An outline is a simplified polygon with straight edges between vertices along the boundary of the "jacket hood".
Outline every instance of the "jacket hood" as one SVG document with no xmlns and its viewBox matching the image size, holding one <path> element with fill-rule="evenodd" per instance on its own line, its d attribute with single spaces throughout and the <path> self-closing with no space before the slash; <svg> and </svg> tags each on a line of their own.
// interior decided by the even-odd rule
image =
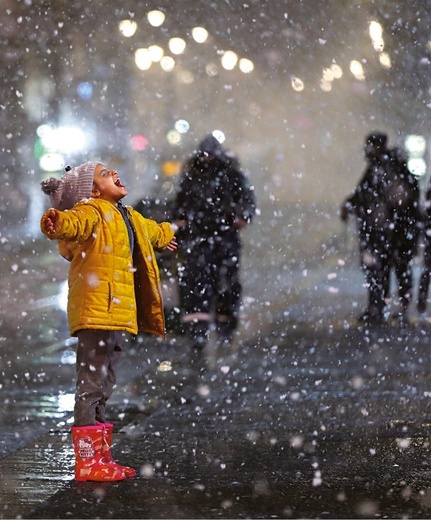
<svg viewBox="0 0 431 520">
<path fill-rule="evenodd" d="M 203 153 L 207 153 L 210 155 L 218 156 L 222 154 L 223 150 L 221 145 L 219 141 L 211 134 L 203 139 L 199 144 L 196 151 Z"/>
</svg>

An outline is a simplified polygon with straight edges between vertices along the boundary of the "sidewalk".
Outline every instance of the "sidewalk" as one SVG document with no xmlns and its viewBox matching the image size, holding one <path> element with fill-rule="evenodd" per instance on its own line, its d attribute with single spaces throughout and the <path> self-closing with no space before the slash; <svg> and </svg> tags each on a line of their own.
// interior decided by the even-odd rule
<svg viewBox="0 0 431 520">
<path fill-rule="evenodd" d="M 274 253 L 266 260 L 271 238 L 266 235 L 258 248 L 245 250 L 243 318 L 235 351 L 230 355 L 208 348 L 207 371 L 200 374 L 190 366 L 187 338 L 170 334 L 165 342 L 144 335 L 128 347 L 121 363 L 118 386 L 110 405 L 110 420 L 115 423 L 114 459 L 138 469 L 139 477 L 118 483 L 78 483 L 73 480 L 73 455 L 69 430 L 72 420 L 74 366 L 66 361 L 72 350 L 64 314 L 53 305 L 58 284 L 66 274 L 60 259 L 37 243 L 24 251 L 12 249 L 2 265 L 1 290 L 9 297 L 2 302 L 1 367 L 3 404 L 0 416 L 2 457 L 0 461 L 0 518 L 431 518 L 430 402 L 431 390 L 430 323 L 411 313 L 415 325 L 401 330 L 392 324 L 371 331 L 358 328 L 354 322 L 366 299 L 358 266 L 329 242 L 315 254 L 295 251 L 296 258 Z M 295 246 L 303 246 L 298 230 Z M 254 230 L 247 239 L 254 240 Z"/>
<path fill-rule="evenodd" d="M 1 518 L 207 518 L 380 518 L 429 518 L 431 514 L 429 435 L 430 361 L 428 339 L 422 332 L 423 327 L 402 332 L 388 327 L 383 331 L 366 332 L 356 329 L 312 328 L 285 323 L 276 332 L 264 338 L 253 338 L 238 351 L 238 359 L 221 359 L 204 374 L 198 375 L 188 366 L 186 346 L 180 337 L 172 356 L 168 344 L 161 351 L 171 361 L 173 369 L 164 373 L 156 370 L 160 356 L 153 358 L 143 373 L 117 391 L 112 405 L 117 431 L 114 455 L 117 460 L 138 469 L 140 477 L 118 483 L 78 483 L 72 480 L 72 450 L 66 421 L 31 445 L 0 461 L 0 472 L 7 489 L 2 492 Z M 130 365 L 143 357 L 137 353 Z"/>
</svg>

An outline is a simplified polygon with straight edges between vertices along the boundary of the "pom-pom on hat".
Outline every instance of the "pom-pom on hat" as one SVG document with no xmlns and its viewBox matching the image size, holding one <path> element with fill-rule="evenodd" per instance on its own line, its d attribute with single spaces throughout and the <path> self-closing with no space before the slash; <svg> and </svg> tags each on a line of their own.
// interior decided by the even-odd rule
<svg viewBox="0 0 431 520">
<path fill-rule="evenodd" d="M 41 188 L 44 193 L 50 197 L 51 204 L 55 209 L 64 210 L 70 209 L 80 200 L 91 197 L 95 169 L 99 162 L 90 161 L 74 168 L 66 167 L 66 173 L 60 179 L 51 177 L 41 182 Z"/>
</svg>

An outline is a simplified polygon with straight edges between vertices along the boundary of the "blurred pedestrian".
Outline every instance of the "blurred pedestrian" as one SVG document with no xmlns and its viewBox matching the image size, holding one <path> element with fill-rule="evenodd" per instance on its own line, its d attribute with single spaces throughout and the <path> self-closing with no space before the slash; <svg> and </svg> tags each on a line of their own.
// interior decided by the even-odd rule
<svg viewBox="0 0 431 520">
<path fill-rule="evenodd" d="M 420 314 L 425 313 L 427 306 L 431 272 L 431 182 L 429 182 L 426 190 L 423 217 L 423 242 L 424 246 L 423 261 L 419 282 L 419 289 L 418 294 L 417 309 Z"/>
<path fill-rule="evenodd" d="M 390 238 L 390 269 L 394 269 L 397 283 L 399 303 L 399 311 L 393 315 L 402 326 L 408 323 L 407 311 L 412 298 L 413 282 L 413 263 L 416 253 L 422 220 L 420 212 L 420 193 L 418 179 L 409 170 L 407 165 L 408 155 L 401 147 L 394 147 L 389 151 L 389 156 L 391 168 L 386 187 L 386 198 L 390 214 L 391 229 Z M 387 283 L 386 296 L 389 296 L 389 286 L 390 280 L 388 276 Z"/>
<path fill-rule="evenodd" d="M 211 321 L 215 320 L 215 330 L 218 344 L 227 346 L 231 344 L 237 327 L 241 293 L 242 288 L 239 273 L 241 250 L 240 230 L 250 223 L 255 213 L 255 194 L 247 178 L 241 170 L 237 157 L 232 153 L 223 149 L 219 141 L 212 135 L 208 135 L 199 144 L 191 156 L 184 165 L 174 211 L 176 223 L 180 229 L 180 249 L 183 261 L 180 280 L 182 307 L 182 319 L 186 332 L 191 340 L 192 353 L 197 357 L 201 355 L 209 338 Z"/>
<path fill-rule="evenodd" d="M 364 313 L 360 316 L 359 321 L 371 324 L 380 324 L 384 322 L 385 294 L 388 284 L 390 269 L 390 248 L 392 227 L 390 218 L 391 214 L 386 201 L 386 188 L 391 168 L 387 143 L 387 135 L 380 132 L 374 132 L 366 136 L 364 149 L 367 165 L 362 178 L 350 197 L 345 200 L 340 209 L 340 217 L 342 221 L 347 221 L 350 213 L 356 216 L 359 241 L 361 266 L 365 275 L 368 292 L 368 304 Z"/>
<path fill-rule="evenodd" d="M 75 466 L 75 479 L 81 481 L 116 481 L 137 475 L 134 469 L 116 464 L 112 459 L 110 451 L 112 439 L 113 425 L 107 422 L 105 408 L 115 386 L 117 365 L 121 353 L 124 333 L 136 334 L 140 330 L 164 336 L 164 320 L 158 269 L 153 248 L 175 250 L 177 246 L 171 225 L 167 222 L 160 224 L 145 218 L 128 206 L 122 206 L 121 201 L 128 193 L 117 172 L 98 162 L 88 162 L 67 171 L 60 179 L 52 177 L 42 182 L 42 191 L 50 197 L 52 207 L 41 217 L 41 230 L 48 238 L 59 240 L 59 253 L 70 262 L 69 277 L 68 318 L 71 335 L 78 337 L 76 369 L 77 375 L 74 416 L 72 435 L 76 459 Z"/>
</svg>

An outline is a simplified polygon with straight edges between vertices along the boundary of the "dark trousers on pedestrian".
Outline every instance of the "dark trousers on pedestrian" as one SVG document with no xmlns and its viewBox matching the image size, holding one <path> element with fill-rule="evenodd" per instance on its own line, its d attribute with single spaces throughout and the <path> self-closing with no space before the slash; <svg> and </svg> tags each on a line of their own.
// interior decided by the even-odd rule
<svg viewBox="0 0 431 520">
<path fill-rule="evenodd" d="M 195 347 L 204 346 L 208 338 L 211 318 L 213 313 L 215 315 L 216 331 L 219 337 L 230 341 L 237 326 L 241 292 L 241 285 L 239 277 L 239 271 L 241 247 L 240 240 L 237 232 L 229 234 L 191 241 L 184 256 L 182 274 L 180 281 L 183 312 L 183 321 Z"/>
<path fill-rule="evenodd" d="M 77 376 L 74 415 L 75 426 L 86 426 L 95 425 L 97 421 L 106 423 L 105 409 L 107 400 L 111 397 L 116 380 L 117 365 L 122 351 L 122 332 L 96 329 L 85 329 L 77 332 L 78 341 L 76 365 Z"/>
<path fill-rule="evenodd" d="M 398 294 L 401 310 L 401 314 L 405 315 L 412 297 L 413 285 L 413 260 L 417 250 L 417 239 L 412 233 L 412 239 L 404 236 L 399 237 L 395 236 L 391 245 L 391 261 L 390 265 L 394 268 L 397 282 Z"/>
<path fill-rule="evenodd" d="M 368 292 L 368 306 L 362 318 L 366 321 L 371 321 L 379 322 L 383 320 L 383 316 L 385 305 L 385 295 L 389 282 L 390 268 L 388 254 L 386 247 L 378 247 L 368 244 L 368 246 L 361 249 L 361 265 L 365 275 Z"/>
</svg>

